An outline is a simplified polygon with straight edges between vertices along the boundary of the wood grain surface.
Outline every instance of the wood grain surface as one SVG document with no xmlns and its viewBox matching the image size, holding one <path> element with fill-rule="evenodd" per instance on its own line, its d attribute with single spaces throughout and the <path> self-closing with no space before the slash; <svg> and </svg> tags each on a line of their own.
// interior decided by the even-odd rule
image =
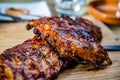
<svg viewBox="0 0 120 80">
<path fill-rule="evenodd" d="M 120 80 L 120 51 L 116 51 L 112 52 L 108 52 L 111 59 L 112 59 L 113 63 L 112 65 L 108 66 L 107 65 L 104 69 L 100 70 L 95 70 L 87 71 L 93 66 L 89 64 L 88 65 L 84 65 L 80 64 L 75 67 L 74 68 L 65 70 L 62 72 L 61 73 L 56 80 Z M 21 43 L 27 39 L 28 39 L 34 36 L 33 32 L 32 30 L 28 31 L 27 32 L 25 25 L 26 27 L 27 22 L 18 22 L 20 23 L 16 22 L 18 23 L 0 23 L 0 52 L 4 51 L 6 49 L 14 46 Z M 89 16 L 85 16 L 85 18 L 89 19 L 95 23 L 96 25 L 100 26 L 102 31 L 103 35 L 102 45 L 115 44 L 120 44 L 119 40 L 118 42 L 116 41 L 117 37 L 111 30 L 106 27 L 106 25 L 105 25 L 99 21 L 96 20 Z"/>
<path fill-rule="evenodd" d="M 109 52 L 109 54 L 113 62 L 113 64 L 109 66 L 106 66 L 104 69 L 100 70 L 93 70 L 89 71 L 87 70 L 91 69 L 91 65 L 84 65 L 80 64 L 73 68 L 74 69 L 69 69 L 64 71 L 60 74 L 56 80 L 120 80 L 120 52 Z"/>
</svg>

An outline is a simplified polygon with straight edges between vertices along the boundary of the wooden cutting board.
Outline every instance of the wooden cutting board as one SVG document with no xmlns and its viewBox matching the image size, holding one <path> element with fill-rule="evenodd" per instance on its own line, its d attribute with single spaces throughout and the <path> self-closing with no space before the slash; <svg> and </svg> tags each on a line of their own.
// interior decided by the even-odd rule
<svg viewBox="0 0 120 80">
<path fill-rule="evenodd" d="M 56 80 L 120 80 L 120 51 L 116 51 L 118 52 L 108 52 L 111 59 L 112 59 L 113 63 L 112 65 L 108 66 L 105 67 L 105 69 L 99 70 L 95 70 L 87 71 L 93 66 L 89 65 L 84 65 L 80 64 L 75 67 L 74 68 L 65 70 L 62 72 L 61 73 Z M 21 43 L 27 39 L 28 39 L 34 36 L 33 31 L 34 30 L 27 31 L 25 25 L 26 27 L 27 22 L 20 22 L 18 23 L 0 23 L 0 52 L 4 51 L 6 49 Z M 85 16 L 85 18 L 89 19 L 95 23 L 96 25 L 100 26 L 102 31 L 103 35 L 102 45 L 109 44 L 120 44 L 119 42 L 116 42 L 117 36 L 109 29 L 108 28 L 108 27 L 99 21 L 96 20 L 89 16 Z"/>
</svg>

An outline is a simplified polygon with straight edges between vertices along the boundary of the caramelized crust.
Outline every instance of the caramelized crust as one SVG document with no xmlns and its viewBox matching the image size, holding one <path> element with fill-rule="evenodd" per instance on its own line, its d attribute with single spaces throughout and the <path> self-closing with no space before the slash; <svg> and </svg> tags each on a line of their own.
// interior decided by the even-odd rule
<svg viewBox="0 0 120 80">
<path fill-rule="evenodd" d="M 75 20 L 72 19 L 68 17 L 60 18 L 62 17 L 45 17 L 38 20 L 36 20 L 30 21 L 28 25 L 27 24 L 27 29 L 31 29 L 29 28 L 34 27 L 34 33 L 36 34 L 40 34 L 40 37 L 48 42 L 48 44 L 55 48 L 57 50 L 61 57 L 69 58 L 73 59 L 77 61 L 79 61 L 77 57 L 85 59 L 84 60 L 92 62 L 95 66 L 100 67 L 104 61 L 107 61 L 108 64 L 110 64 L 112 63 L 105 49 L 101 46 L 99 42 L 100 42 L 101 38 L 102 38 L 100 29 L 92 23 L 89 21 L 85 19 L 79 18 Z"/>
<path fill-rule="evenodd" d="M 0 80 L 50 80 L 55 77 L 59 73 L 61 69 L 63 69 L 68 66 L 68 61 L 62 60 L 57 53 L 53 51 L 45 41 L 40 39 L 40 37 L 36 36 L 32 39 L 26 40 L 25 42 L 12 48 L 8 49 L 1 54 L 0 57 Z"/>
<path fill-rule="evenodd" d="M 78 18 L 74 20 L 69 17 L 63 17 L 65 18 L 57 17 L 45 17 L 38 20 L 33 20 L 28 23 L 27 28 L 28 30 L 33 27 L 34 27 L 34 31 L 35 35 L 32 39 L 29 39 L 22 43 L 12 48 L 10 48 L 6 50 L 1 54 L 0 55 L 0 80 L 53 80 L 58 74 L 62 70 L 70 66 L 74 66 L 76 62 L 86 61 L 90 62 L 94 64 L 96 68 L 101 68 L 104 61 L 105 61 L 109 64 L 113 64 L 109 57 L 106 51 L 100 44 L 102 37 L 101 33 L 100 28 L 96 26 L 91 22 L 85 19 L 79 18 Z"/>
<path fill-rule="evenodd" d="M 79 26 L 83 26 L 78 28 L 82 28 L 80 29 L 84 30 L 88 32 L 91 32 L 89 33 L 94 35 L 94 39 L 95 37 L 98 41 L 99 43 L 102 39 L 102 34 L 100 28 L 92 23 L 92 22 L 86 19 L 80 18 L 76 18 L 75 21 L 78 25 L 79 23 Z"/>
</svg>

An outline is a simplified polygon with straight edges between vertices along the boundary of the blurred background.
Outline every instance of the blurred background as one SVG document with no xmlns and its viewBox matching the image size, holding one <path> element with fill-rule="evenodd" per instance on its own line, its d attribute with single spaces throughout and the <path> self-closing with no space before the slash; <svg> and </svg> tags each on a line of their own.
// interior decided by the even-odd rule
<svg viewBox="0 0 120 80">
<path fill-rule="evenodd" d="M 37 1 L 41 1 L 39 0 L 0 0 L 0 2 L 5 2 L 9 3 L 10 2 L 14 3 L 19 2 L 30 2 Z M 52 0 L 50 0 L 50 1 L 51 1 Z"/>
<path fill-rule="evenodd" d="M 116 30 L 115 33 L 120 34 L 118 30 L 120 25 L 120 3 L 117 1 L 120 1 L 120 0 L 0 0 L 0 21 L 4 22 L 5 21 L 28 21 L 32 19 L 37 19 L 41 17 L 48 16 L 54 16 L 56 15 L 61 16 L 68 15 L 74 18 L 77 17 L 83 17 L 87 15 L 88 15 L 104 23 L 111 29 L 114 30 Z"/>
</svg>

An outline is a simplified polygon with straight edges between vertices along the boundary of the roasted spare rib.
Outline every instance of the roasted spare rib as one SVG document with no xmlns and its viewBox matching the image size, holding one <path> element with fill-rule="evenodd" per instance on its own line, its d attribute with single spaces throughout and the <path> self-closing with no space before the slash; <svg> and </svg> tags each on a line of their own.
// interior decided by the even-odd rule
<svg viewBox="0 0 120 80">
<path fill-rule="evenodd" d="M 21 44 L 18 45 L 12 48 L 5 50 L 0 56 L 0 80 L 50 80 L 52 79 L 59 74 L 61 70 L 65 68 L 69 65 L 70 60 L 66 60 L 59 57 L 59 56 L 56 52 L 52 50 L 48 44 L 38 36 L 36 35 L 34 38 L 27 40 Z"/>
<path fill-rule="evenodd" d="M 102 38 L 100 29 L 91 22 L 85 19 L 79 18 L 78 18 L 74 20 L 69 17 L 63 17 L 65 18 L 54 16 L 56 17 L 45 17 L 37 20 L 33 20 L 28 23 L 27 28 L 28 29 L 34 27 L 34 32 L 35 34 L 39 34 L 42 39 L 46 40 L 49 45 L 53 47 L 54 47 L 61 57 L 68 58 L 75 60 L 79 62 L 79 58 L 85 59 L 84 60 L 92 63 L 97 67 L 101 67 L 104 61 L 105 61 L 109 64 L 111 64 L 112 63 L 106 51 L 100 44 L 101 38 Z"/>
<path fill-rule="evenodd" d="M 33 38 L 29 39 L 24 42 L 23 43 L 11 48 L 7 49 L 1 54 L 0 55 L 0 80 L 53 80 L 58 74 L 62 70 L 70 66 L 76 65 L 74 63 L 83 61 L 90 62 L 95 65 L 96 68 L 100 68 L 104 65 L 102 65 L 105 60 L 108 64 L 112 63 L 106 51 L 100 44 L 101 38 L 102 40 L 102 35 L 99 27 L 96 26 L 91 22 L 87 20 L 82 18 L 78 18 L 74 20 L 69 17 L 63 17 L 65 18 L 57 17 L 46 17 L 39 19 L 30 21 L 27 26 L 27 29 L 34 27 L 34 31 L 35 35 Z"/>
</svg>

